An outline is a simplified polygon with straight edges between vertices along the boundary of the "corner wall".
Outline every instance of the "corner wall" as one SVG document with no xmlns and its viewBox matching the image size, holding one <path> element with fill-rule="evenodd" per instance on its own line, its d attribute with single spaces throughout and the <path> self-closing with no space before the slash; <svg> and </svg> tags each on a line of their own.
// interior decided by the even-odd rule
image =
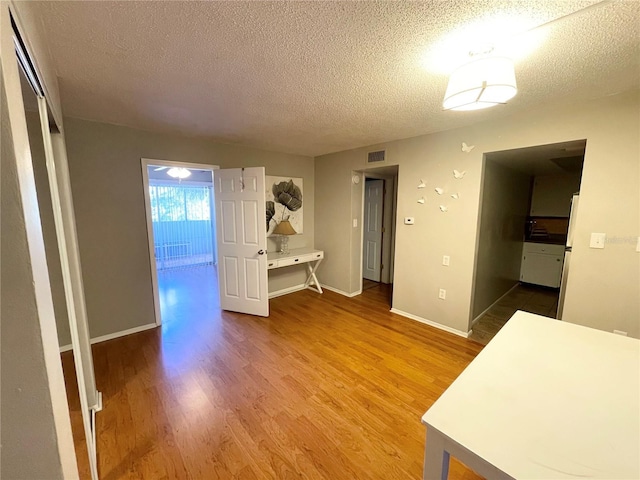
<svg viewBox="0 0 640 480">
<path fill-rule="evenodd" d="M 480 195 L 481 167 L 484 153 L 579 139 L 588 139 L 581 188 L 581 207 L 576 220 L 576 237 L 565 307 L 565 320 L 609 331 L 619 329 L 640 337 L 640 254 L 635 252 L 635 241 L 640 232 L 640 92 L 636 90 L 573 105 L 555 105 L 493 121 L 453 130 L 322 156 L 316 158 L 316 247 L 325 250 L 325 259 L 318 272 L 321 282 L 350 293 L 354 268 L 344 268 L 359 261 L 347 248 L 353 235 L 360 235 L 352 225 L 350 205 L 352 201 L 351 172 L 366 168 L 367 151 L 387 149 L 387 161 L 381 166 L 399 165 L 398 209 L 393 308 L 464 334 L 469 330 Z M 590 232 L 606 232 L 611 241 L 603 251 L 588 248 Z M 422 193 L 416 188 L 421 178 L 427 182 L 424 206 L 416 202 Z M 462 141 L 476 147 L 468 154 L 461 151 Z M 415 216 L 416 225 L 403 225 L 404 216 Z M 438 300 L 438 288 L 447 289 L 447 300 Z M 443 255 L 451 255 L 451 266 L 441 266 Z M 467 173 L 458 181 L 453 176 L 453 168 Z M 442 197 L 433 192 L 436 186 L 446 190 Z M 437 207 L 445 203 L 449 211 L 443 214 Z M 449 194 L 459 193 L 459 200 L 451 199 Z M 337 204 L 346 208 L 331 208 Z"/>
<path fill-rule="evenodd" d="M 65 118 L 65 133 L 72 191 L 73 195 L 90 331 L 92 338 L 111 334 L 155 323 L 154 308 L 142 179 L 141 158 L 178 161 L 216 165 L 226 168 L 265 166 L 267 175 L 302 177 L 304 184 L 304 234 L 294 236 L 289 243 L 291 248 L 314 247 L 314 166 L 312 157 L 268 152 L 246 147 L 216 143 L 209 140 L 149 132 L 132 128 L 70 118 Z M 276 291 L 303 284 L 306 279 L 304 265 L 269 272 L 269 292 Z M 268 251 L 276 250 L 275 242 L 268 238 Z"/>
<path fill-rule="evenodd" d="M 531 184 L 531 176 L 509 169 L 489 160 L 485 160 L 480 209 L 480 216 L 472 313 L 471 318 L 474 319 L 519 282 L 523 242 L 524 227 L 529 207 Z"/>
</svg>

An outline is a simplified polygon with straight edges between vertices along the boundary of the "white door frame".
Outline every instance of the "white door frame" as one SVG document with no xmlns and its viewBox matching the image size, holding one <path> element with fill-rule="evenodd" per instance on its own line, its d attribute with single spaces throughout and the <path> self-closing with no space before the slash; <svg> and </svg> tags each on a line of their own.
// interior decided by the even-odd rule
<svg viewBox="0 0 640 480">
<path fill-rule="evenodd" d="M 148 173 L 148 165 L 184 168 L 203 170 L 210 170 L 212 173 L 212 186 L 213 184 L 213 171 L 220 168 L 218 165 L 204 164 L 176 161 L 141 158 L 141 162 L 145 208 L 145 212 L 147 227 L 150 264 L 151 268 L 152 286 L 154 301 L 155 322 L 158 326 L 162 325 L 158 278 L 155 256 L 155 246 L 152 217 L 149 188 L 150 183 Z M 213 240 L 215 243 L 215 236 Z"/>
<path fill-rule="evenodd" d="M 358 172 L 362 174 L 361 191 L 360 232 L 359 251 L 359 293 L 363 292 L 363 257 L 364 253 L 363 244 L 364 240 L 365 188 L 367 178 L 385 180 L 385 190 L 392 185 L 393 189 L 391 196 L 392 204 L 390 208 L 392 216 L 391 220 L 390 245 L 389 277 L 390 283 L 394 283 L 395 271 L 393 267 L 394 263 L 395 249 L 396 222 L 397 218 L 397 197 L 399 170 L 394 174 L 379 174 L 371 171 L 363 170 Z M 393 177 L 393 185 L 388 184 L 392 181 L 390 177 Z M 384 213 L 383 215 L 383 227 L 385 223 Z M 383 244 L 384 242 L 384 234 L 383 236 Z"/>
</svg>

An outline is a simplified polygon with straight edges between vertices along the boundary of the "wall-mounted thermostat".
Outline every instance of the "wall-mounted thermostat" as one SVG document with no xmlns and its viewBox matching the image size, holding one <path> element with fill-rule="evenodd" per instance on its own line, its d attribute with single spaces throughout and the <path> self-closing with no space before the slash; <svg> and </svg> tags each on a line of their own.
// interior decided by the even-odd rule
<svg viewBox="0 0 640 480">
<path fill-rule="evenodd" d="M 407 225 L 414 225 L 415 221 L 414 217 L 405 217 L 404 220 L 404 224 Z"/>
</svg>

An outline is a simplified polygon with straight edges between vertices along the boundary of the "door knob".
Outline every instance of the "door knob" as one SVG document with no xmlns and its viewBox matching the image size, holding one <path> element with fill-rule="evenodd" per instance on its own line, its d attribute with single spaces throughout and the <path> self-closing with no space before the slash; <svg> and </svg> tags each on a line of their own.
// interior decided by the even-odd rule
<svg viewBox="0 0 640 480">
<path fill-rule="evenodd" d="M 259 256 L 260 255 L 263 255 L 265 253 L 264 250 L 263 251 L 262 249 L 258 251 Z"/>
</svg>

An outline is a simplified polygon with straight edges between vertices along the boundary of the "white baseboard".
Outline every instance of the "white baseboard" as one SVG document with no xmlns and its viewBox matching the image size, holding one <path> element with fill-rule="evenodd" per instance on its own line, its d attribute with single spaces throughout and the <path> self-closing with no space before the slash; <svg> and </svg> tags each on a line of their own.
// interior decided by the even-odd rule
<svg viewBox="0 0 640 480">
<path fill-rule="evenodd" d="M 449 327 L 427 319 L 420 317 L 416 315 L 393 308 L 391 308 L 391 312 L 405 317 L 425 324 L 456 335 L 460 336 L 464 338 L 468 338 L 470 332 L 465 332 Z"/>
<path fill-rule="evenodd" d="M 470 327 L 472 328 L 479 319 L 498 303 L 505 297 L 512 292 L 515 288 L 519 286 L 520 283 L 518 282 L 505 293 L 501 296 L 482 312 L 477 316 L 475 317 L 471 323 Z"/>
<path fill-rule="evenodd" d="M 283 289 L 271 292 L 268 294 L 268 298 L 273 298 L 288 294 L 306 289 L 305 285 L 304 284 L 300 284 L 292 287 L 290 287 Z"/>
<path fill-rule="evenodd" d="M 328 286 L 323 284 L 322 288 L 339 294 L 350 298 L 361 294 L 362 293 L 362 289 L 360 289 L 355 292 L 349 293 L 333 287 Z"/>
<path fill-rule="evenodd" d="M 154 323 L 145 325 L 105 335 L 91 339 L 89 343 L 94 344 L 110 340 L 132 334 L 137 333 L 157 327 L 158 325 Z M 72 349 L 72 345 L 70 343 L 69 345 L 61 346 L 59 351 L 62 353 L 68 351 Z"/>
</svg>

